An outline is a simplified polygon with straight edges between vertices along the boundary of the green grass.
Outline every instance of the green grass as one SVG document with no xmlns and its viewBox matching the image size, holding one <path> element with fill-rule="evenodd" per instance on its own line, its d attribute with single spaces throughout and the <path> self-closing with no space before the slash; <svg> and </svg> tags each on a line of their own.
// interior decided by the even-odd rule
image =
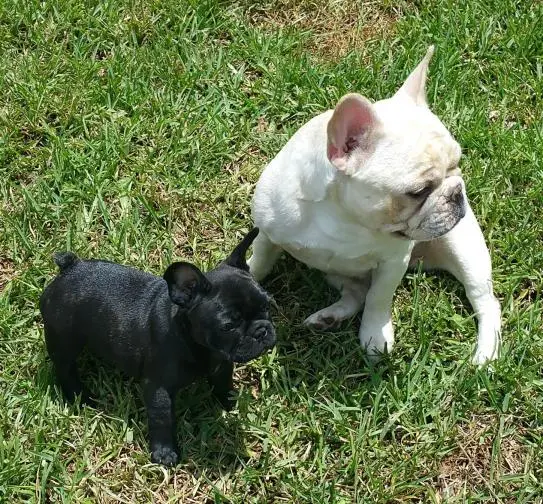
<svg viewBox="0 0 543 504">
<path fill-rule="evenodd" d="M 530 503 L 543 501 L 543 335 L 541 330 L 543 273 L 543 124 L 541 120 L 543 88 L 543 3 L 517 0 L 398 2 L 359 2 L 272 0 L 257 3 L 184 0 L 4 1 L 0 3 L 0 471 L 0 502 L 336 502 L 501 502 Z M 183 258 L 207 269 L 224 257 L 251 223 L 248 203 L 260 171 L 299 126 L 347 92 L 356 90 L 375 100 L 386 97 L 396 89 L 432 42 L 437 48 L 430 72 L 429 101 L 465 149 L 462 164 L 469 194 L 493 256 L 495 289 L 503 308 L 503 353 L 491 370 L 477 370 L 468 363 L 477 337 L 475 322 L 460 285 L 449 277 L 409 273 L 397 292 L 394 307 L 397 341 L 394 353 L 382 364 L 369 368 L 356 340 L 356 319 L 335 333 L 314 334 L 301 327 L 302 319 L 336 298 L 319 273 L 284 258 L 266 283 L 281 308 L 275 316 L 279 342 L 274 352 L 236 370 L 240 399 L 236 411 L 223 415 L 202 383 L 179 394 L 178 435 L 183 461 L 172 471 L 150 464 L 146 440 L 146 419 L 137 384 L 92 362 L 85 362 L 86 378 L 100 398 L 98 409 L 67 407 L 60 400 L 45 349 L 37 303 L 41 290 L 56 272 L 50 256 L 54 250 L 70 249 L 85 257 L 100 257 L 129 264 L 160 274 L 171 260 Z"/>
</svg>

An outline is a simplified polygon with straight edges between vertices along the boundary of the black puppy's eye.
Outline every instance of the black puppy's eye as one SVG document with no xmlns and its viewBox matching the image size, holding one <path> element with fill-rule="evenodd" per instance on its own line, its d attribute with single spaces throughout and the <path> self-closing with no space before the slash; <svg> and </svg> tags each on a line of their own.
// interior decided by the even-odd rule
<svg viewBox="0 0 543 504">
<path fill-rule="evenodd" d="M 228 319 L 229 321 L 222 325 L 222 330 L 229 331 L 235 329 L 237 329 L 240 325 L 243 319 L 242 315 L 240 312 L 236 311 L 230 311 Z"/>
<path fill-rule="evenodd" d="M 226 331 L 230 331 L 235 329 L 237 328 L 237 324 L 235 323 L 227 323 L 222 326 L 222 330 Z"/>
<path fill-rule="evenodd" d="M 414 199 L 420 199 L 428 197 L 432 190 L 432 186 L 427 186 L 415 191 L 407 192 L 406 195 Z"/>
</svg>

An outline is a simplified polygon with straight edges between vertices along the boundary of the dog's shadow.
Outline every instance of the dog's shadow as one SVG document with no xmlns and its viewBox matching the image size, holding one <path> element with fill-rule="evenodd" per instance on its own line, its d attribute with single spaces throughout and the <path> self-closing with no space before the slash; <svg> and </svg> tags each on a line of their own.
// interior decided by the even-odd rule
<svg viewBox="0 0 543 504">
<path fill-rule="evenodd" d="M 187 468 L 196 474 L 205 470 L 208 476 L 223 474 L 234 470 L 245 458 L 245 442 L 239 420 L 236 415 L 224 411 L 212 394 L 209 386 L 204 378 L 180 390 L 176 397 L 177 442 L 179 457 L 179 467 Z M 87 408 L 94 410 L 120 422 L 130 434 L 131 440 L 142 452 L 142 463 L 150 463 L 150 456 L 148 438 L 147 415 L 140 386 L 136 379 L 128 378 L 114 368 L 98 360 L 84 352 L 79 361 L 78 366 L 82 380 L 89 391 L 94 402 L 93 406 L 81 405 L 77 402 L 67 406 L 76 414 L 84 415 Z M 53 401 L 62 406 L 66 404 L 56 380 L 52 364 L 44 351 L 42 364 L 36 377 L 37 385 L 49 390 Z"/>
<path fill-rule="evenodd" d="M 275 320 L 278 331 L 278 353 L 281 366 L 290 386 L 304 385 L 312 393 L 322 389 L 323 380 L 332 388 L 339 385 L 344 396 L 352 392 L 359 396 L 367 392 L 371 396 L 383 383 L 391 381 L 404 365 L 397 352 L 391 355 L 383 355 L 377 362 L 370 360 L 360 346 L 358 338 L 358 329 L 360 325 L 362 312 L 343 323 L 335 330 L 319 332 L 310 330 L 303 325 L 304 319 L 309 315 L 335 302 L 339 297 L 339 292 L 327 283 L 323 274 L 319 271 L 311 269 L 286 254 L 278 263 L 263 285 L 274 298 L 279 308 Z M 442 271 L 430 272 L 433 282 L 443 283 L 447 290 L 458 296 L 462 307 L 469 307 L 469 303 L 460 285 L 453 277 Z M 430 353 L 433 345 L 440 344 L 435 341 L 426 342 L 416 341 L 416 351 Z M 441 361 L 443 365 L 447 365 L 447 358 L 442 356 Z M 410 281 L 405 277 L 401 284 L 405 285 Z M 281 389 L 282 385 L 277 385 L 277 389 Z M 275 390 L 279 393 L 287 391 Z"/>
</svg>

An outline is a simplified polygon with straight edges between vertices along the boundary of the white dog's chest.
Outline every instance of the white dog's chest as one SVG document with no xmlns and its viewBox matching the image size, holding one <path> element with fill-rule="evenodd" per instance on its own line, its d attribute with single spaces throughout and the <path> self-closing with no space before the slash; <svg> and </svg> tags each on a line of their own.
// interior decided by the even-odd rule
<svg viewBox="0 0 543 504">
<path fill-rule="evenodd" d="M 375 268 L 378 264 L 379 260 L 375 255 L 369 254 L 354 258 L 346 258 L 330 250 L 302 248 L 291 246 L 284 246 L 284 249 L 295 258 L 313 268 L 318 269 L 326 273 L 336 274 L 355 278 L 364 276 L 369 271 Z"/>
<path fill-rule="evenodd" d="M 294 243 L 282 243 L 281 247 L 295 258 L 311 267 L 315 268 L 327 273 L 342 275 L 353 278 L 365 276 L 367 272 L 377 267 L 381 262 L 398 261 L 404 261 L 410 256 L 413 242 L 393 240 L 372 240 L 365 236 L 361 236 L 357 240 L 357 234 L 349 236 L 338 236 L 326 237 L 320 236 L 321 243 L 317 244 L 305 241 Z M 301 245 L 307 243 L 307 246 Z"/>
</svg>

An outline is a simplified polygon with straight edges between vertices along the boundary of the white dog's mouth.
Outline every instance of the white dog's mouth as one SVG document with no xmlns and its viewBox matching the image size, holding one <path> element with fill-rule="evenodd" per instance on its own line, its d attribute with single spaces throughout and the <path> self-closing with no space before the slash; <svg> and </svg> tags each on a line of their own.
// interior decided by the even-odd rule
<svg viewBox="0 0 543 504">
<path fill-rule="evenodd" d="M 450 183 L 444 184 L 443 189 L 426 203 L 423 207 L 420 213 L 409 220 L 407 230 L 402 232 L 413 240 L 422 241 L 431 240 L 439 237 L 451 231 L 456 225 L 466 214 L 466 202 L 462 182 L 454 184 L 451 179 Z M 459 179 L 456 177 L 451 177 L 452 179 Z"/>
</svg>

